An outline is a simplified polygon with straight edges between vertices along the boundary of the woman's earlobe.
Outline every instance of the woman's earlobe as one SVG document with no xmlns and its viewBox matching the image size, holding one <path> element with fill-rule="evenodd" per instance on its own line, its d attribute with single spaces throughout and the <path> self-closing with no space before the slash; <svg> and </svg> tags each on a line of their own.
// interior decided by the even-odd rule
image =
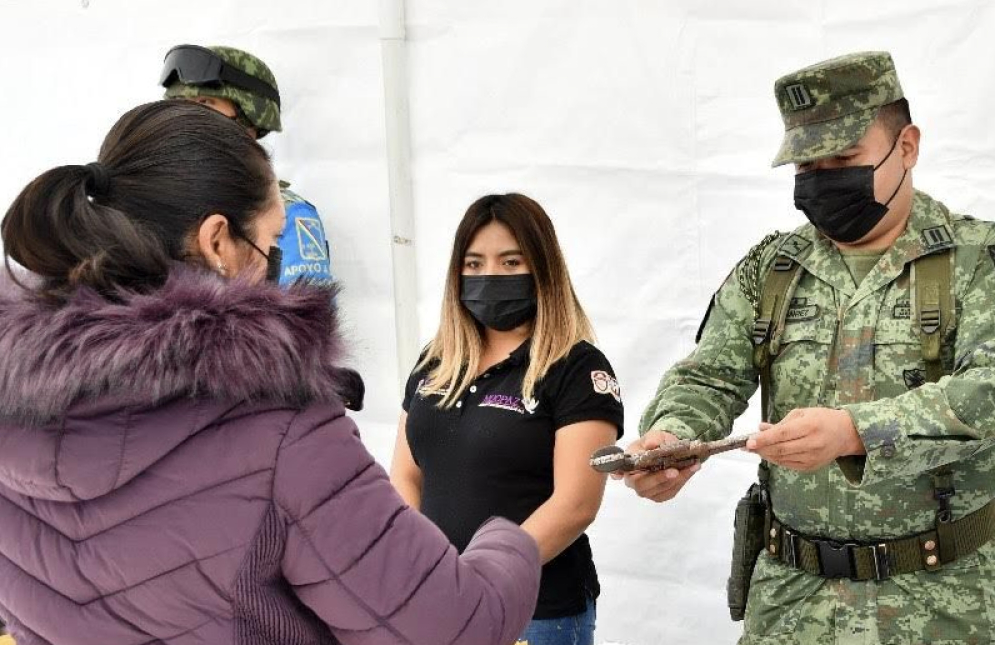
<svg viewBox="0 0 995 645">
<path fill-rule="evenodd" d="M 197 232 L 196 239 L 197 249 L 207 265 L 214 268 L 220 275 L 227 275 L 228 268 L 223 255 L 223 242 L 228 225 L 227 218 L 219 214 L 212 214 L 205 218 L 201 223 Z"/>
</svg>

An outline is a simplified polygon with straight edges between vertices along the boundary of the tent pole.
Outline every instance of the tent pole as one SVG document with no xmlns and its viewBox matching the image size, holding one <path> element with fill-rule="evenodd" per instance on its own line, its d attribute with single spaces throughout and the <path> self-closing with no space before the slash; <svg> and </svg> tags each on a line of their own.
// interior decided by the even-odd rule
<svg viewBox="0 0 995 645">
<path fill-rule="evenodd" d="M 402 388 L 419 355 L 419 333 L 417 303 L 417 274 L 411 167 L 411 144 L 408 93 L 405 0 L 379 0 L 379 20 L 383 70 L 387 158 L 388 163 L 395 323 L 397 352 L 398 382 Z"/>
</svg>

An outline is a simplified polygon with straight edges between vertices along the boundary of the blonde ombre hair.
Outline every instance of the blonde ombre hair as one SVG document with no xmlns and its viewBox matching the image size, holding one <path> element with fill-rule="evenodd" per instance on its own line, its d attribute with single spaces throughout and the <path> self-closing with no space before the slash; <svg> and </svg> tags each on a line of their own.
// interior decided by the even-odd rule
<svg viewBox="0 0 995 645">
<path fill-rule="evenodd" d="M 490 195 L 480 198 L 469 207 L 457 229 L 448 271 L 438 332 L 429 345 L 417 369 L 435 364 L 423 386 L 423 393 L 443 396 L 438 407 L 451 408 L 477 377 L 482 353 L 483 337 L 481 327 L 462 303 L 460 297 L 462 271 L 466 253 L 479 230 L 492 222 L 499 222 L 509 228 L 518 243 L 535 282 L 537 301 L 537 314 L 533 323 L 529 364 L 523 383 L 522 398 L 533 398 L 536 387 L 554 363 L 566 356 L 575 344 L 581 341 L 595 342 L 592 326 L 577 298 L 551 221 L 540 205 L 529 197 L 513 193 L 505 195 Z"/>
</svg>

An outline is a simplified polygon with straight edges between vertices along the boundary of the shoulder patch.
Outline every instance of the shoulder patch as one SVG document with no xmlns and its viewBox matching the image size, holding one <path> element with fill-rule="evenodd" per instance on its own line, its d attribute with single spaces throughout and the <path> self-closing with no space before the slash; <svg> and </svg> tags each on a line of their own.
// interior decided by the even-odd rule
<svg viewBox="0 0 995 645">
<path fill-rule="evenodd" d="M 621 393 L 619 384 L 617 380 L 607 372 L 602 370 L 592 371 L 591 376 L 594 392 L 598 394 L 604 394 L 611 395 L 617 402 L 621 403 Z"/>
</svg>

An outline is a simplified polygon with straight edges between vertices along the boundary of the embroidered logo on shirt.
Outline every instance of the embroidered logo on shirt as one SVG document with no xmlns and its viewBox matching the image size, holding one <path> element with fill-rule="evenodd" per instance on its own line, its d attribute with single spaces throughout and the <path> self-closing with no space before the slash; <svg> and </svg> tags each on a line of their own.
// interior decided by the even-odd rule
<svg viewBox="0 0 995 645">
<path fill-rule="evenodd" d="M 605 371 L 598 370 L 592 371 L 591 376 L 594 392 L 598 394 L 610 394 L 617 402 L 621 402 L 621 393 L 619 384 L 617 380 Z"/>
<path fill-rule="evenodd" d="M 893 307 L 892 317 L 895 319 L 911 319 L 911 312 L 910 301 L 900 301 Z"/>
<path fill-rule="evenodd" d="M 478 407 L 487 407 L 501 409 L 521 414 L 525 414 L 526 410 L 522 400 L 518 397 L 508 395 L 494 394 L 487 394 Z"/>
<path fill-rule="evenodd" d="M 444 398 L 448 396 L 450 392 L 449 387 L 435 392 L 429 390 L 429 386 L 424 378 L 419 381 L 416 392 L 420 397 L 425 398 L 429 396 L 439 396 Z"/>
<path fill-rule="evenodd" d="M 522 404 L 524 408 L 530 415 L 535 413 L 536 409 L 539 404 L 538 400 L 534 398 L 526 398 L 522 400 Z"/>
</svg>

